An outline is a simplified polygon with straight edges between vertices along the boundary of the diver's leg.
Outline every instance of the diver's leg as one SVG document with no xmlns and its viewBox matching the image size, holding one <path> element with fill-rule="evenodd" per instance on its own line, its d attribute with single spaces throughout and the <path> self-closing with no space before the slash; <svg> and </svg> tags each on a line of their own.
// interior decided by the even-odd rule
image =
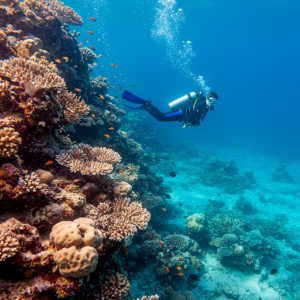
<svg viewBox="0 0 300 300">
<path fill-rule="evenodd" d="M 175 112 L 163 113 L 157 108 L 150 103 L 147 104 L 147 105 L 142 108 L 145 110 L 149 113 L 159 121 L 164 121 L 168 122 L 173 121 L 182 121 L 183 117 L 181 112 Z"/>
</svg>

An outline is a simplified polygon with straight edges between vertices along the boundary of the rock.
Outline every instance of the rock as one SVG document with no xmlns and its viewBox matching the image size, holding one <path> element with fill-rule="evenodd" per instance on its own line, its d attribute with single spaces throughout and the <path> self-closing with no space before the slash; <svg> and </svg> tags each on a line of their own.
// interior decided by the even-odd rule
<svg viewBox="0 0 300 300">
<path fill-rule="evenodd" d="M 234 284 L 225 283 L 223 286 L 223 291 L 227 297 L 234 299 L 239 299 L 239 296 L 237 286 Z"/>
</svg>

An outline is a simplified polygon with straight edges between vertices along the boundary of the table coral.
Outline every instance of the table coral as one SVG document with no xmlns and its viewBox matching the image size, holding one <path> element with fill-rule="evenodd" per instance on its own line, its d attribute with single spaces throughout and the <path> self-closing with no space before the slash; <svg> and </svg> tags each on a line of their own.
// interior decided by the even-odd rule
<svg viewBox="0 0 300 300">
<path fill-rule="evenodd" d="M 65 88 L 65 80 L 58 75 L 58 70 L 56 66 L 53 62 L 49 63 L 46 59 L 39 59 L 33 56 L 29 59 L 24 58 L 20 57 L 12 57 L 9 59 L 0 61 L 0 75 L 5 76 L 9 78 L 13 81 L 23 85 L 25 87 L 25 91 L 28 95 L 32 96 L 40 89 L 61 88 Z"/>
<path fill-rule="evenodd" d="M 4 128 L 0 130 L 0 156 L 5 157 L 10 157 L 15 154 L 18 150 L 18 144 L 21 144 L 22 140 L 19 136 L 19 133 L 14 130 L 14 128 L 8 127 L 4 127 Z"/>
<path fill-rule="evenodd" d="M 94 148 L 88 145 L 82 144 L 70 146 L 70 150 L 62 150 L 60 154 L 56 156 L 57 162 L 64 166 L 70 167 L 71 172 L 79 172 L 83 175 L 105 175 L 111 173 L 113 169 L 113 165 L 117 162 L 121 161 L 121 156 L 117 153 L 110 149 L 104 148 L 106 147 L 101 148 L 97 147 Z"/>
<path fill-rule="evenodd" d="M 131 290 L 131 286 L 126 276 L 119 273 L 116 273 L 111 275 L 109 279 L 104 282 L 101 286 L 102 300 L 114 300 L 112 299 L 121 300 L 127 300 L 130 295 Z"/>
<path fill-rule="evenodd" d="M 112 202 L 105 203 L 101 203 L 97 206 L 97 210 L 90 215 L 90 218 L 92 218 L 103 233 L 105 237 L 114 240 L 119 241 L 130 236 L 134 235 L 138 228 L 141 229 L 145 229 L 147 226 L 151 216 L 147 209 L 143 209 L 141 205 L 137 202 L 133 202 L 128 198 L 119 198 Z"/>
</svg>

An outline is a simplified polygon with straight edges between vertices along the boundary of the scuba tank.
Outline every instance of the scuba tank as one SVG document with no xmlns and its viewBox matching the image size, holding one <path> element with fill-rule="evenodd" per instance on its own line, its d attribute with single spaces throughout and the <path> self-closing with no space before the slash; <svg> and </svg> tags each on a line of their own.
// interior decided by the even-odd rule
<svg viewBox="0 0 300 300">
<path fill-rule="evenodd" d="M 182 107 L 187 105 L 191 103 L 190 102 L 196 101 L 198 97 L 197 93 L 196 92 L 192 92 L 188 94 L 175 100 L 170 103 L 169 102 L 169 106 L 172 111 L 182 108 Z"/>
</svg>

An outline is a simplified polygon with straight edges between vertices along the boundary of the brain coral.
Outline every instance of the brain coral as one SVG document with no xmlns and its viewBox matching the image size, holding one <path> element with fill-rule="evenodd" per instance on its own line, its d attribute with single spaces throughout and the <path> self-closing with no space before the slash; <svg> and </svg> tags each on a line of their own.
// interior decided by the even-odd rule
<svg viewBox="0 0 300 300">
<path fill-rule="evenodd" d="M 203 214 L 193 214 L 186 219 L 186 228 L 188 236 L 194 240 L 198 242 L 199 242 L 203 239 L 205 230 L 205 215 Z"/>
<path fill-rule="evenodd" d="M 98 254 L 96 250 L 92 247 L 87 246 L 81 249 L 77 250 L 75 246 L 68 248 L 64 248 L 60 250 L 54 254 L 54 260 L 58 266 L 61 275 L 65 277 L 83 277 L 89 274 L 95 270 L 98 262 Z"/>
<path fill-rule="evenodd" d="M 119 273 L 115 273 L 117 274 L 112 274 L 109 279 L 102 284 L 101 285 L 102 300 L 124 300 L 128 299 L 129 296 L 131 291 L 131 287 L 129 282 L 126 276 Z"/>
</svg>

